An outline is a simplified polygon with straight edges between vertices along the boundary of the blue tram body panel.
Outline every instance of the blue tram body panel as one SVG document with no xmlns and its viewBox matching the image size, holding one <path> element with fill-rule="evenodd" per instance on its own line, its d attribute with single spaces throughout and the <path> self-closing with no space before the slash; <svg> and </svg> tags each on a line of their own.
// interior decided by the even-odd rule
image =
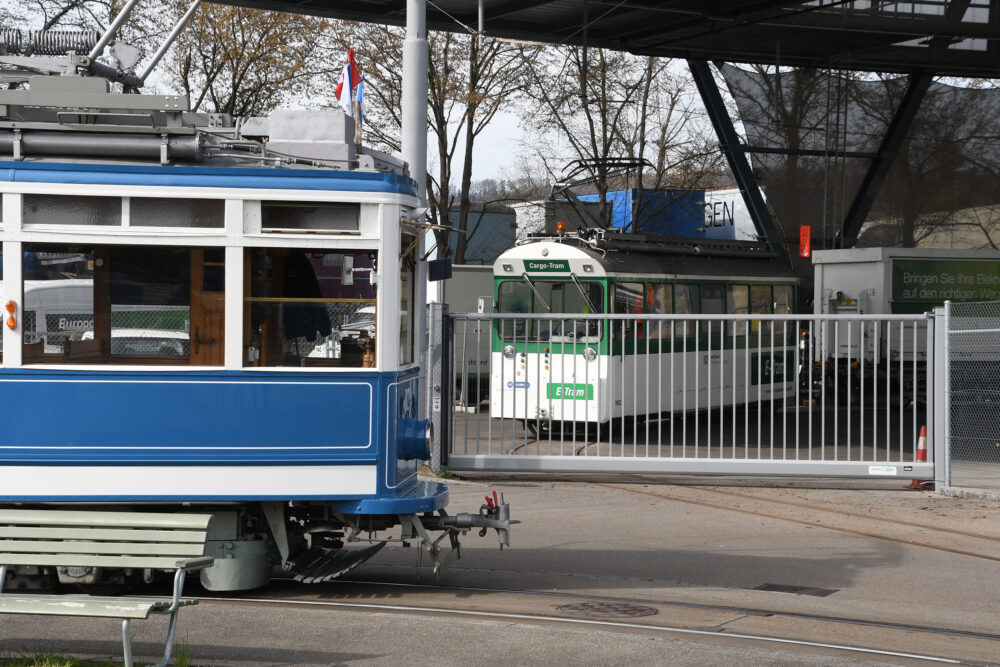
<svg viewBox="0 0 1000 667">
<path fill-rule="evenodd" d="M 116 371 L 4 369 L 0 372 L 0 396 L 9 414 L 28 418 L 9 419 L 0 439 L 0 501 L 213 500 L 319 499 L 330 500 L 381 500 L 367 506 L 392 511 L 430 511 L 446 505 L 447 493 L 442 484 L 431 488 L 416 479 L 416 460 L 402 460 L 400 424 L 416 416 L 419 377 L 416 369 L 398 373 L 359 372 L 330 374 L 238 372 Z M 163 475 L 210 475 L 215 486 L 166 494 L 135 489 L 133 479 L 137 473 L 155 477 L 161 470 Z M 296 481 L 301 474 L 318 470 L 329 477 L 332 485 L 320 493 Z M 93 488 L 85 491 L 58 488 L 74 475 L 95 477 Z M 341 474 L 372 480 L 363 491 L 336 488 Z M 232 486 L 227 477 L 254 476 L 258 481 L 252 490 L 224 491 Z M 17 490 L 19 474 L 36 475 L 30 495 Z M 94 470 L 106 475 L 99 483 Z"/>
<path fill-rule="evenodd" d="M 384 374 L 288 375 L 221 371 L 192 374 L 180 372 L 5 370 L 0 375 L 0 396 L 8 414 L 31 415 L 29 419 L 11 420 L 0 439 L 4 459 L 11 462 L 87 464 L 104 462 L 156 464 L 217 463 L 299 463 L 374 459 L 380 437 L 374 422 L 381 400 L 380 386 L 387 384 Z"/>
<path fill-rule="evenodd" d="M 271 189 L 284 189 L 310 191 L 333 191 L 415 196 L 415 185 L 411 178 L 391 173 L 271 168 L 163 166 L 0 161 L 0 180 L 12 182 L 97 185 L 196 187 Z"/>
</svg>

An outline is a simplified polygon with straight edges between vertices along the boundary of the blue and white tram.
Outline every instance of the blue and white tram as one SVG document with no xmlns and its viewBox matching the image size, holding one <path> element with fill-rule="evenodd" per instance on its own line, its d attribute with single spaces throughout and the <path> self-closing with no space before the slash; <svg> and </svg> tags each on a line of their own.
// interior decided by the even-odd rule
<svg viewBox="0 0 1000 667">
<path fill-rule="evenodd" d="M 113 509 L 174 506 L 214 513 L 208 552 L 218 563 L 202 573 L 202 584 L 217 591 L 262 586 L 275 564 L 305 580 L 330 578 L 375 553 L 386 537 L 352 550 L 373 532 L 402 525 L 401 542 L 420 546 L 437 558 L 438 544 L 426 530 L 456 539 L 455 518 L 441 516 L 449 498 L 446 485 L 417 479 L 417 461 L 428 458 L 429 424 L 418 417 L 420 389 L 415 332 L 417 197 L 402 160 L 354 146 L 352 121 L 340 112 L 281 112 L 238 125 L 225 116 L 188 113 L 184 97 L 110 94 L 104 79 L 82 76 L 38 76 L 27 90 L 0 91 L 0 181 L 4 316 L 0 397 L 5 413 L 0 436 L 0 505 L 49 507 L 80 503 Z M 464 522 L 506 526 L 495 508 Z M 106 583 L 122 583 L 123 573 L 105 572 Z"/>
</svg>

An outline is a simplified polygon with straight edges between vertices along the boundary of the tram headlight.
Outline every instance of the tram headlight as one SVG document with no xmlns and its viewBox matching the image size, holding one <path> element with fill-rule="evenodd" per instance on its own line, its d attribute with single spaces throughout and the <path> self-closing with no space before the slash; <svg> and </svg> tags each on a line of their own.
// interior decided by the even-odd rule
<svg viewBox="0 0 1000 667">
<path fill-rule="evenodd" d="M 593 362 L 597 357 L 597 353 L 592 347 L 586 347 L 583 353 L 584 358 L 588 362 Z"/>
<path fill-rule="evenodd" d="M 508 345 L 503 348 L 503 354 L 504 358 L 509 359 L 514 359 L 516 351 L 514 345 Z"/>
</svg>

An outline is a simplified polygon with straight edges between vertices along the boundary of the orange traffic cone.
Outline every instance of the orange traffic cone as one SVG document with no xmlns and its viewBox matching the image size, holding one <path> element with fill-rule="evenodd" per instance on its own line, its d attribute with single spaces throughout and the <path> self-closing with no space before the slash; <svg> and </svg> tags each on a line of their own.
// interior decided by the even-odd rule
<svg viewBox="0 0 1000 667">
<path fill-rule="evenodd" d="M 926 435 L 926 425 L 921 427 L 917 445 L 915 462 L 927 462 Z M 911 483 L 910 489 L 917 490 L 922 490 L 933 485 L 933 481 L 925 481 L 913 479 Z"/>
</svg>

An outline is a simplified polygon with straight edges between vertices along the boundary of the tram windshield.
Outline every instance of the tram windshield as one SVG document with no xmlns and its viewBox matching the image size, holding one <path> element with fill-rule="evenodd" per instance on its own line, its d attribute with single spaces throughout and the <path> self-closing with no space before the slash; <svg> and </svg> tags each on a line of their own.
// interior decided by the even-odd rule
<svg viewBox="0 0 1000 667">
<path fill-rule="evenodd" d="M 599 283 L 579 280 L 571 281 L 540 280 L 524 278 L 502 282 L 499 289 L 498 312 L 507 315 L 525 314 L 554 315 L 553 319 L 529 320 L 500 320 L 500 337 L 505 340 L 521 339 L 560 342 L 594 342 L 600 339 L 600 323 L 596 321 L 565 319 L 556 316 L 567 314 L 587 315 L 604 312 L 603 288 Z"/>
</svg>

